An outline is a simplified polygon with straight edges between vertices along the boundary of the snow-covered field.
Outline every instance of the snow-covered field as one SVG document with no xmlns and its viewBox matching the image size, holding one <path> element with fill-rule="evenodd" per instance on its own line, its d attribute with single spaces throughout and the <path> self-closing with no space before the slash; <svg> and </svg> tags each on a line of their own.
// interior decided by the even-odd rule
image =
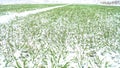
<svg viewBox="0 0 120 68">
<path fill-rule="evenodd" d="M 17 67 L 18 68 L 119 68 L 120 66 L 120 14 L 120 7 L 118 6 L 110 6 L 90 5 L 80 5 L 76 4 L 78 5 L 71 5 L 63 6 L 65 5 L 59 6 L 62 8 L 55 7 L 34 11 L 21 12 L 20 14 L 15 14 L 15 16 L 19 16 L 13 19 L 8 23 L 0 24 L 0 68 L 9 68 L 9 67 L 13 68 Z"/>
<path fill-rule="evenodd" d="M 13 13 L 6 15 L 4 15 L 0 16 L 0 23 L 9 23 L 9 22 L 17 17 L 23 17 L 27 16 L 31 14 L 34 14 L 46 11 L 58 8 L 63 7 L 68 5 L 62 5 L 60 6 L 51 7 L 40 9 L 39 9 L 28 11 L 23 12 L 19 13 Z"/>
</svg>

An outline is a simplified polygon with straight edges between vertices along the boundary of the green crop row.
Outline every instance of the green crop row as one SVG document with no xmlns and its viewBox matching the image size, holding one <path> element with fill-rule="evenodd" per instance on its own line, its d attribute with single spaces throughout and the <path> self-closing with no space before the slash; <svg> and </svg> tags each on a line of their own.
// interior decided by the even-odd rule
<svg viewBox="0 0 120 68">
<path fill-rule="evenodd" d="M 1 41 L 0 48 L 1 52 L 0 50 L 1 58 L 0 56 L 1 61 L 0 65 L 4 67 L 8 67 L 27 68 L 119 68 L 120 62 L 120 32 L 120 7 L 105 6 L 91 5 L 70 5 L 65 7 L 47 11 L 48 12 L 44 12 L 32 15 L 22 18 L 17 18 L 11 22 L 6 24 L 0 24 L 0 43 Z"/>
</svg>

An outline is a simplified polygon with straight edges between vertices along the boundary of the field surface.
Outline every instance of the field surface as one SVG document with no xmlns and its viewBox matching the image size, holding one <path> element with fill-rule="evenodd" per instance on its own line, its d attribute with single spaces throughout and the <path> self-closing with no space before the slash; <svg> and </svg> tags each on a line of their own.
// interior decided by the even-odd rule
<svg viewBox="0 0 120 68">
<path fill-rule="evenodd" d="M 3 68 L 11 67 L 22 68 L 119 68 L 120 66 L 120 7 L 114 6 L 109 6 L 89 5 L 69 5 L 64 7 L 51 10 L 44 12 L 31 15 L 24 17 L 17 18 L 9 23 L 4 24 L 0 24 L 0 67 Z"/>
<path fill-rule="evenodd" d="M 12 5 L 0 5 L 0 15 L 5 15 L 16 12 L 20 12 L 33 10 L 38 9 L 49 7 L 60 5 L 61 4 L 14 4 Z"/>
</svg>

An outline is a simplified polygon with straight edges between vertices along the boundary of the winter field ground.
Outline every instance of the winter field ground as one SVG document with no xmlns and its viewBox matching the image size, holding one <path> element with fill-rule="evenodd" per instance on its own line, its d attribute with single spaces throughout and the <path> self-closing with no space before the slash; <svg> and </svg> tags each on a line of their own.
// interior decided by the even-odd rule
<svg viewBox="0 0 120 68">
<path fill-rule="evenodd" d="M 19 12 L 19 13 L 25 11 L 33 10 L 38 9 L 49 7 L 60 5 L 61 4 L 40 4 L 42 5 L 36 4 L 13 4 L 9 5 L 10 4 L 6 5 L 0 5 L 0 15 L 4 15 L 12 13 Z"/>
<path fill-rule="evenodd" d="M 17 18 L 8 23 L 0 23 L 0 68 L 119 68 L 120 66 L 120 7 L 118 6 L 112 6 L 92 5 L 80 5 L 76 4 L 74 5 L 70 5 L 66 6 L 47 11 L 29 15 L 25 17 L 15 17 Z M 39 5 L 32 5 L 34 6 L 30 6 L 27 8 L 18 8 L 13 9 L 13 6 L 9 9 L 4 8 L 0 9 L 1 12 L 9 12 L 7 11 L 13 12 L 11 11 L 20 12 L 25 11 L 30 9 L 34 10 L 34 9 L 38 8 Z M 44 6 L 39 6 L 45 8 L 46 6 L 48 7 L 52 5 L 46 5 Z"/>
</svg>

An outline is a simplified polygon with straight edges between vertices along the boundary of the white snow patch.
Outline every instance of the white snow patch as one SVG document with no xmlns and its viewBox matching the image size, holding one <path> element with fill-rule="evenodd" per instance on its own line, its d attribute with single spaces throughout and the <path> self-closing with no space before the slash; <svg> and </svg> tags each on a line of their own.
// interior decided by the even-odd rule
<svg viewBox="0 0 120 68">
<path fill-rule="evenodd" d="M 28 64 L 28 66 L 29 68 L 33 68 L 34 66 L 33 62 L 31 60 Z"/>
<path fill-rule="evenodd" d="M 5 58 L 1 53 L 0 56 L 1 54 L 0 59 L 0 68 L 6 67 L 5 66 L 5 61 L 4 63 Z"/>
<path fill-rule="evenodd" d="M 18 59 L 21 55 L 21 51 L 17 50 L 14 54 L 14 56 Z"/>
<path fill-rule="evenodd" d="M 103 4 L 99 3 L 98 5 L 109 6 L 120 6 L 120 4 Z"/>
<path fill-rule="evenodd" d="M 108 62 L 111 66 L 116 68 L 120 67 L 120 64 L 119 66 L 120 60 L 119 62 L 120 57 L 116 57 L 120 55 L 119 54 L 118 52 L 114 53 L 115 52 L 106 53 L 102 55 L 100 54 L 105 52 L 104 51 L 107 49 L 105 48 L 102 49 L 97 52 L 97 56 L 98 54 L 100 61 L 101 59 L 103 63 L 102 67 L 104 67 L 105 63 Z M 118 60 L 117 62 L 115 61 Z M 113 57 L 114 57 L 114 58 L 113 59 Z"/>
</svg>

